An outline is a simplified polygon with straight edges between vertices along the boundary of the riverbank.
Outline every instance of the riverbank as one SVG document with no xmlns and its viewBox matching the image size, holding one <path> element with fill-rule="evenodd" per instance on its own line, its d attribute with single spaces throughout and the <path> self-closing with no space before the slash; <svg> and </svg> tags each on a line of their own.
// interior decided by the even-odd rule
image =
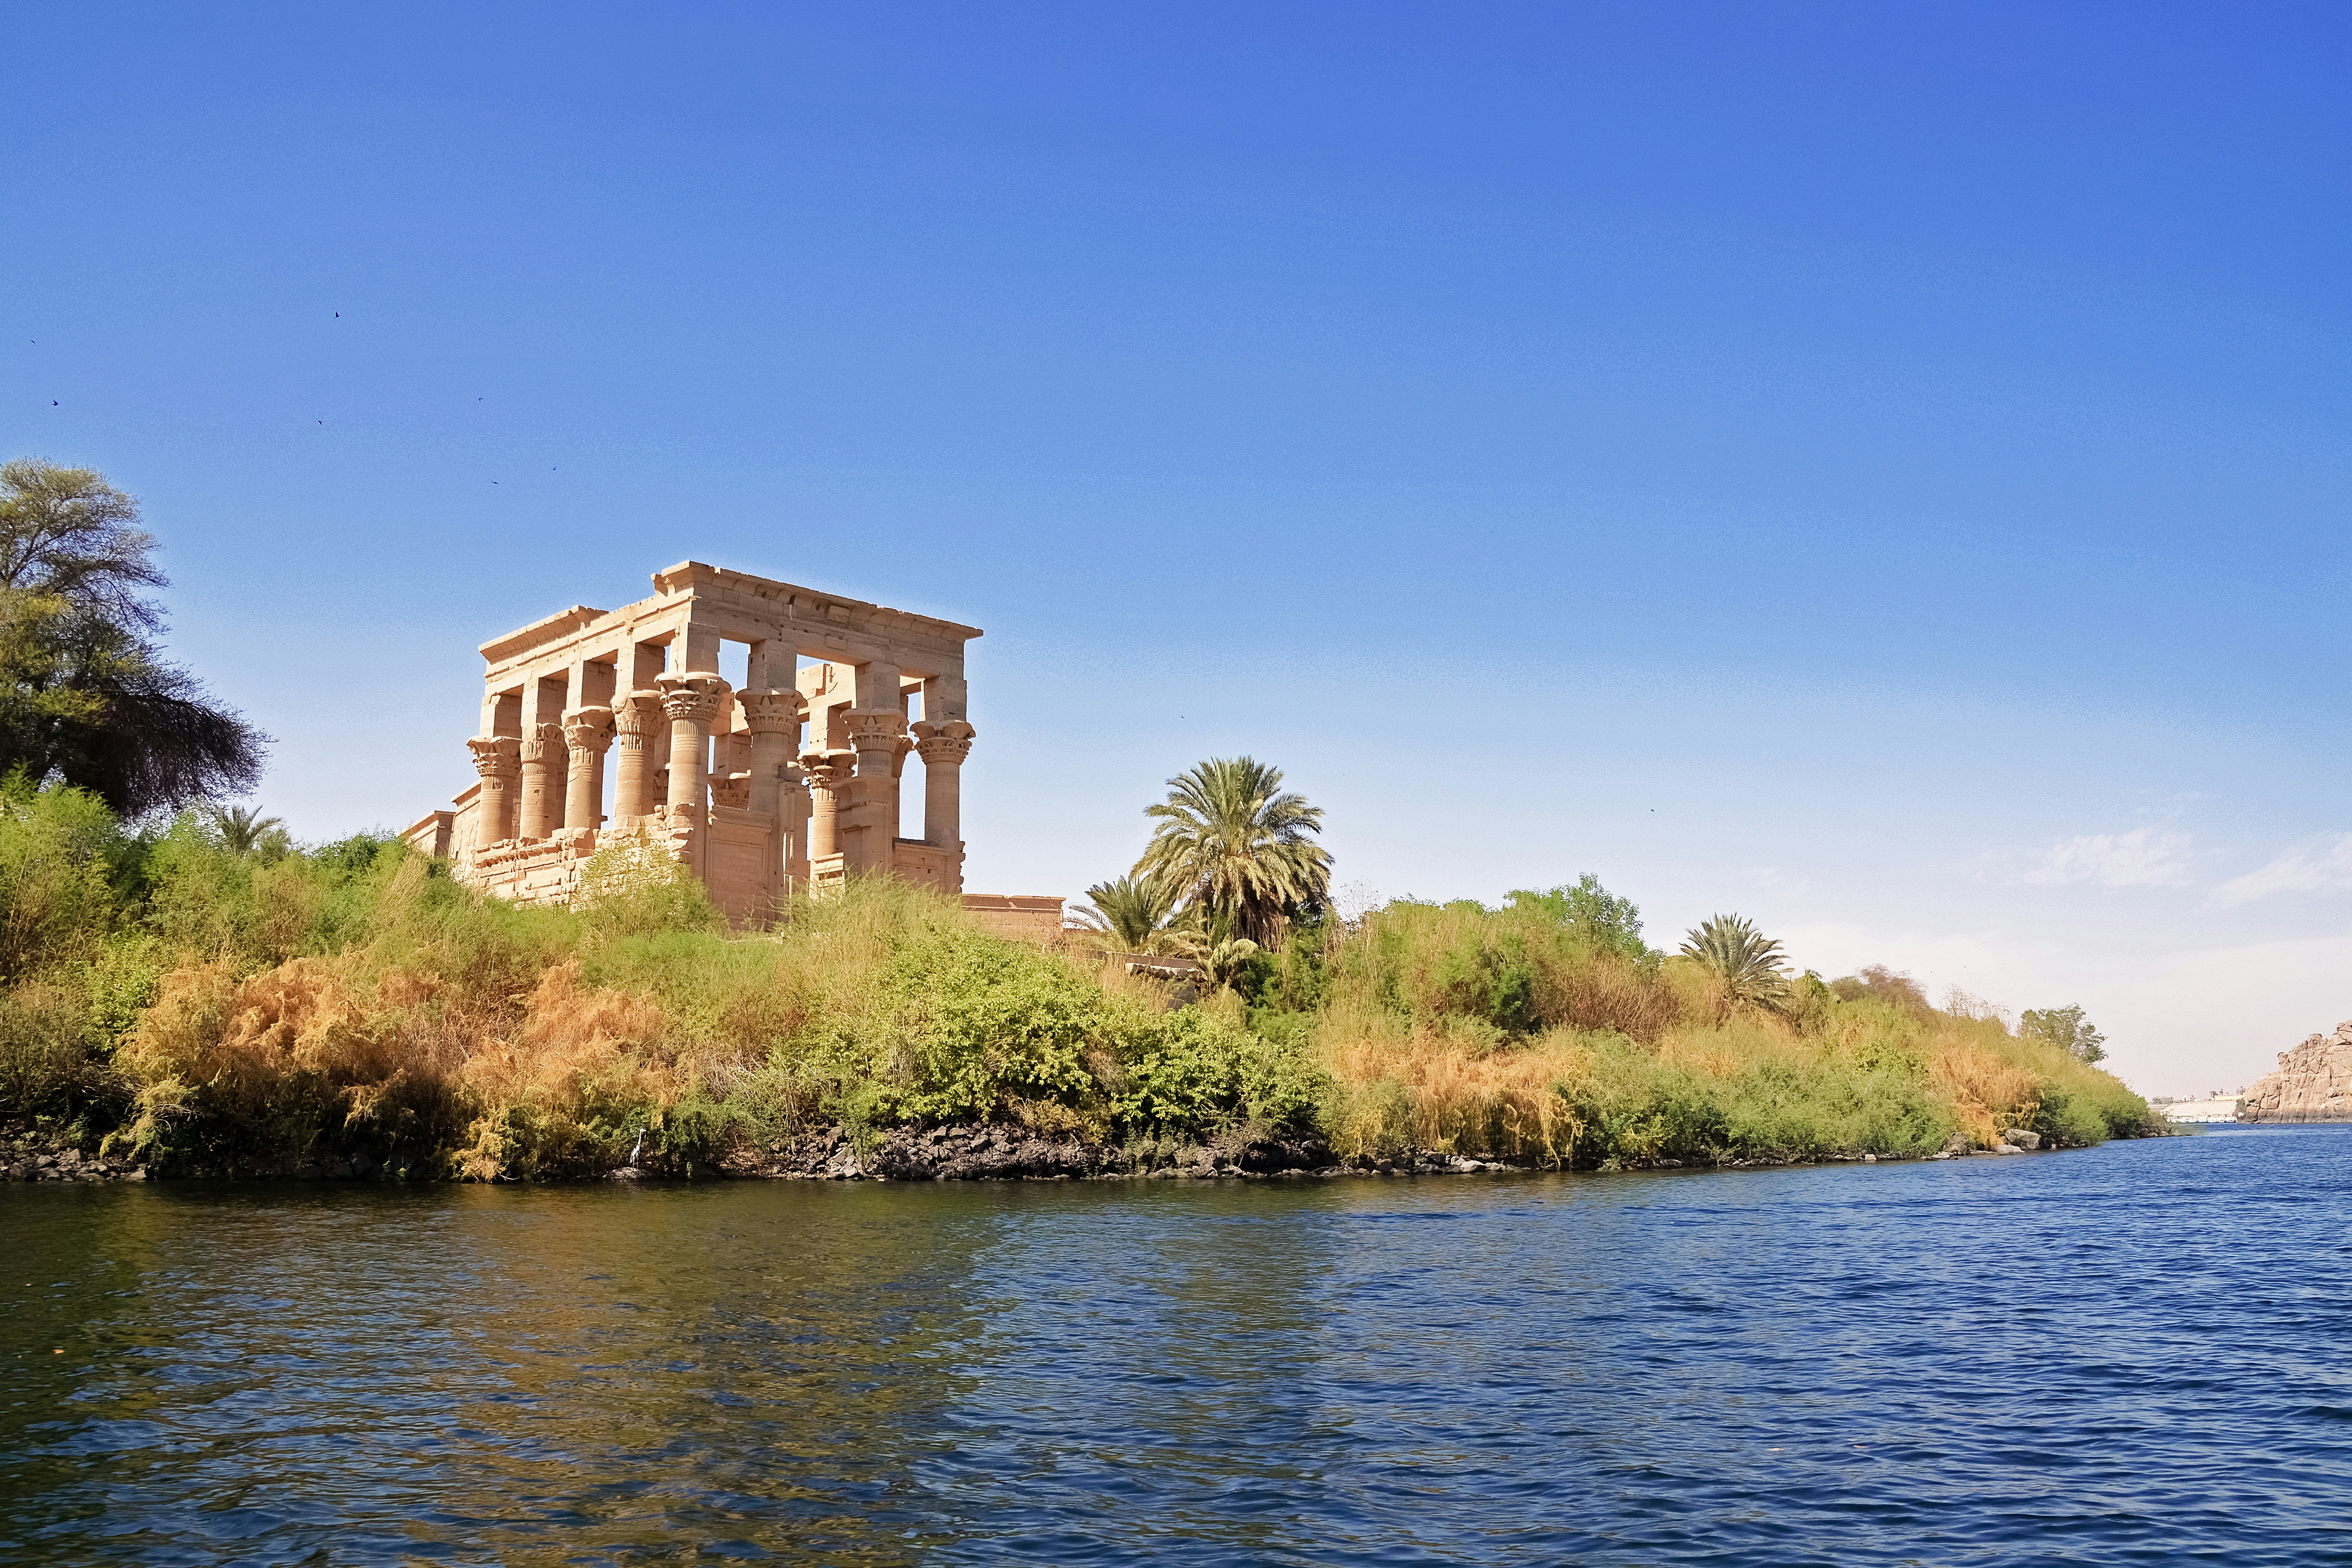
<svg viewBox="0 0 2352 1568">
<path fill-rule="evenodd" d="M 408 1180 L 583 1181 L 625 1166 L 653 1174 L 793 1167 L 807 1149 L 854 1150 L 861 1167 L 1079 1175 L 1216 1160 L 1248 1170 L 1250 1149 L 1324 1150 L 1285 1169 L 1473 1162 L 1593 1171 L 1906 1158 L 2000 1146 L 2010 1128 L 2059 1148 L 2162 1131 L 2146 1104 L 2110 1076 L 1984 1017 L 1803 976 L 1774 1008 L 1736 1003 L 1700 965 L 1643 947 L 1636 928 L 1587 921 L 1571 901 L 1517 896 L 1507 909 L 1394 902 L 1353 922 L 1301 922 L 1207 998 L 1111 962 L 992 937 L 950 901 L 883 879 L 793 908 L 777 932 L 728 933 L 691 885 L 596 889 L 575 910 L 520 910 L 474 894 L 405 847 L 368 839 L 276 858 L 232 854 L 192 824 L 134 839 L 66 790 L 16 799 L 0 824 L 0 1121 L 62 1129 L 70 1143 L 166 1177 L 396 1173 Z"/>
<path fill-rule="evenodd" d="M 1043 1138 L 1000 1125 L 897 1129 L 865 1147 L 846 1128 L 803 1134 L 761 1147 L 739 1142 L 697 1169 L 691 1162 L 668 1171 L 627 1164 L 575 1179 L 630 1182 L 746 1180 L 888 1181 L 1251 1180 L 1381 1176 L 1465 1175 L 1554 1168 L 1534 1160 L 1482 1159 L 1445 1150 L 1409 1149 L 1341 1158 L 1320 1138 L 1191 1144 L 1158 1141 L 1122 1148 Z M 0 1182 L 148 1181 L 149 1170 L 129 1159 L 104 1152 L 102 1138 L 84 1147 L 62 1129 L 0 1130 Z M 400 1182 L 434 1179 L 436 1171 L 388 1163 L 365 1147 L 331 1154 L 309 1153 L 275 1167 L 182 1171 L 183 1179 L 236 1178 L 336 1182 Z M 1622 1170 L 1755 1169 L 1810 1164 L 1897 1163 L 1903 1156 L 1831 1154 L 1813 1161 L 1767 1156 L 1703 1163 L 1661 1158 L 1618 1167 Z M 1970 1155 L 1990 1157 L 2043 1152 L 2037 1133 L 2010 1129 L 1994 1149 L 1972 1150 L 1961 1140 L 1916 1160 L 1942 1161 Z"/>
</svg>

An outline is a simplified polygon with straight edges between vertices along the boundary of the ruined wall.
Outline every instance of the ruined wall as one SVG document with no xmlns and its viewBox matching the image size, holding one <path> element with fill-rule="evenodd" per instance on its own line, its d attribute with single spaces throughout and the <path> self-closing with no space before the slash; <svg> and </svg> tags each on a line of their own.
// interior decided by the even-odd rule
<svg viewBox="0 0 2352 1568">
<path fill-rule="evenodd" d="M 962 897 L 963 907 L 976 917 L 982 928 L 996 935 L 1048 945 L 1059 944 L 1063 937 L 1063 899 L 1059 897 L 965 893 Z"/>
</svg>

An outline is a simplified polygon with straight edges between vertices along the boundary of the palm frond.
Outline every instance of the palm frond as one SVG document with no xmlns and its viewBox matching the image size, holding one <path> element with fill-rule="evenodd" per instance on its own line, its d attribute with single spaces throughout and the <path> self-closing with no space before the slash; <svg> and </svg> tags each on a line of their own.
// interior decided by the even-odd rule
<svg viewBox="0 0 2352 1568">
<path fill-rule="evenodd" d="M 1717 914 L 1687 934 L 1680 954 L 1693 958 L 1720 979 L 1728 1001 L 1770 1009 L 1779 1008 L 1789 996 L 1789 982 L 1780 942 L 1764 937 L 1750 921 L 1734 915 Z"/>
<path fill-rule="evenodd" d="M 1174 918 L 1182 890 L 1163 879 L 1149 876 L 1126 876 L 1095 885 L 1086 889 L 1090 907 L 1077 912 L 1093 945 L 1107 951 L 1148 953 L 1179 952 L 1181 938 Z"/>
<path fill-rule="evenodd" d="M 1135 871 L 1175 886 L 1183 900 L 1227 918 L 1236 939 L 1265 946 L 1277 939 L 1288 907 L 1328 899 L 1331 857 L 1307 836 L 1320 833 L 1323 812 L 1297 795 L 1281 792 L 1281 770 L 1246 757 L 1209 760 L 1171 779 L 1168 798 L 1145 812 L 1157 825 Z"/>
<path fill-rule="evenodd" d="M 214 809 L 210 814 L 212 824 L 224 844 L 232 853 L 241 856 L 252 854 L 270 829 L 283 826 L 278 816 L 262 816 L 258 808 L 228 807 Z"/>
</svg>

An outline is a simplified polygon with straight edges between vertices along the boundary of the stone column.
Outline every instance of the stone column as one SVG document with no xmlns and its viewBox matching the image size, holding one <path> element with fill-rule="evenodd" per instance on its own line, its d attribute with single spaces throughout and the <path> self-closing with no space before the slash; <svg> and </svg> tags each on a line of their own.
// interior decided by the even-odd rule
<svg viewBox="0 0 2352 1568">
<path fill-rule="evenodd" d="M 691 672 L 677 676 L 664 676 L 658 681 L 665 713 L 671 721 L 667 810 L 673 826 L 685 826 L 692 832 L 691 867 L 698 876 L 702 873 L 703 848 L 707 840 L 706 768 L 709 727 L 719 710 L 720 696 L 728 688 L 716 673 Z"/>
<path fill-rule="evenodd" d="M 852 758 L 850 753 L 814 751 L 804 753 L 802 761 L 814 792 L 807 855 L 812 862 L 842 852 L 841 825 L 846 811 Z"/>
<path fill-rule="evenodd" d="M 467 743 L 482 783 L 477 798 L 475 847 L 478 851 L 514 837 L 514 809 L 513 786 L 520 771 L 520 742 L 513 736 L 495 736 L 470 740 Z"/>
<path fill-rule="evenodd" d="M 810 790 L 800 768 L 787 765 L 781 793 L 782 808 L 785 816 L 783 862 L 787 891 L 807 892 L 811 882 L 810 826 L 813 814 Z"/>
<path fill-rule="evenodd" d="M 845 834 L 845 870 L 876 874 L 891 869 L 895 824 L 884 819 L 895 799 L 898 746 L 907 729 L 903 708 L 852 709 L 846 715 L 849 738 L 856 755 L 856 773 L 851 787 L 849 820 L 839 828 Z"/>
<path fill-rule="evenodd" d="M 564 715 L 563 728 L 569 760 L 565 823 L 572 830 L 593 830 L 602 825 L 601 788 L 604 758 L 614 734 L 614 710 L 604 706 L 586 706 L 568 710 Z"/>
<path fill-rule="evenodd" d="M 788 889 L 794 839 L 791 794 L 796 794 L 797 776 L 793 763 L 806 702 L 796 690 L 771 689 L 740 694 L 751 747 L 750 810 L 766 815 L 771 822 L 771 847 L 767 869 L 776 896 L 782 897 Z"/>
<path fill-rule="evenodd" d="M 925 763 L 924 841 L 953 853 L 961 852 L 960 795 L 961 768 L 968 755 L 975 731 L 970 724 L 961 720 L 917 722 L 913 727 L 917 750 Z"/>
<path fill-rule="evenodd" d="M 740 701 L 751 743 L 750 810 L 779 816 L 783 784 L 797 745 L 805 701 L 795 690 L 770 689 L 741 693 Z"/>
<path fill-rule="evenodd" d="M 613 709 L 617 738 L 615 824 L 624 826 L 654 809 L 652 755 L 654 732 L 663 721 L 660 693 L 656 690 L 633 690 L 618 700 Z"/>
<path fill-rule="evenodd" d="M 560 804 L 550 802 L 549 763 L 553 762 L 561 771 L 563 755 L 561 724 L 544 722 L 529 728 L 520 743 L 520 824 L 516 837 L 527 841 L 543 838 L 561 822 Z"/>
</svg>

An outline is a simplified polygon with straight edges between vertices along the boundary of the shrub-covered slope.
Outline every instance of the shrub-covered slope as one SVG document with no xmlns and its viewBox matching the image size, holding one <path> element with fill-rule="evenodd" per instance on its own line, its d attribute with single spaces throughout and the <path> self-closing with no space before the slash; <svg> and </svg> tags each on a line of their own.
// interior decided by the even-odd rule
<svg viewBox="0 0 2352 1568">
<path fill-rule="evenodd" d="M 1503 910 L 1395 903 L 1356 924 L 1305 924 L 1251 963 L 1235 989 L 1195 1003 L 1157 984 L 985 934 L 950 901 L 883 881 L 798 907 L 777 934 L 727 934 L 688 883 L 615 847 L 592 869 L 593 898 L 580 912 L 520 910 L 478 897 L 403 847 L 365 837 L 309 852 L 233 853 L 192 817 L 158 835 L 126 835 L 89 795 L 14 789 L 0 808 L 0 1119 L 73 1124 L 169 1172 L 264 1172 L 352 1158 L 419 1175 L 558 1178 L 637 1162 L 673 1170 L 824 1127 L 871 1142 L 893 1125 L 998 1121 L 1104 1145 L 1270 1135 L 1326 1140 L 1340 1157 L 1379 1158 L 1418 1148 L 1576 1166 L 1930 1152 L 1958 1133 L 1981 1145 L 2012 1124 L 2076 1144 L 2151 1130 L 2147 1108 L 2112 1077 L 1980 1019 L 1865 996 L 1845 1001 L 1809 976 L 1782 1012 L 1731 1005 L 1690 962 L 1652 954 L 1607 900 L 1528 895 Z"/>
</svg>

